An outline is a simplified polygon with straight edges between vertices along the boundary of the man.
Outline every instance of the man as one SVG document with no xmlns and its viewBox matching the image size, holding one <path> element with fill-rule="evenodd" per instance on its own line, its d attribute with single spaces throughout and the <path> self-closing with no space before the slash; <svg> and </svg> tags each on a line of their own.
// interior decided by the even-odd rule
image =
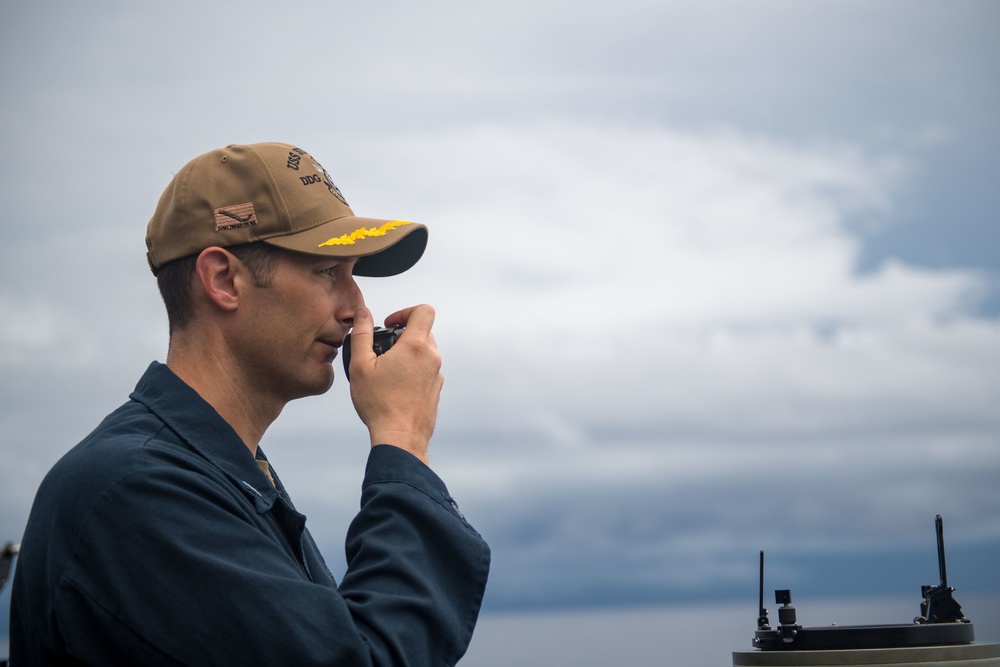
<svg viewBox="0 0 1000 667">
<path fill-rule="evenodd" d="M 443 380 L 432 329 L 434 310 L 421 305 L 391 314 L 384 323 L 406 327 L 395 346 L 380 357 L 372 351 L 374 323 L 353 276 L 389 276 L 405 271 L 422 256 L 427 228 L 411 222 L 357 219 L 325 170 L 305 151 L 283 144 L 232 145 L 198 157 L 175 174 L 147 227 L 147 256 L 167 308 L 170 338 L 166 364 L 152 363 L 128 401 L 55 465 L 39 488 L 23 540 L 13 586 L 10 648 L 11 664 L 192 665 L 453 665 L 464 654 L 475 626 L 489 568 L 489 551 L 426 462 Z M 372 441 L 359 511 L 347 534 L 347 571 L 338 587 L 258 442 L 289 400 L 326 392 L 334 381 L 333 359 L 351 331 L 351 397 Z"/>
</svg>

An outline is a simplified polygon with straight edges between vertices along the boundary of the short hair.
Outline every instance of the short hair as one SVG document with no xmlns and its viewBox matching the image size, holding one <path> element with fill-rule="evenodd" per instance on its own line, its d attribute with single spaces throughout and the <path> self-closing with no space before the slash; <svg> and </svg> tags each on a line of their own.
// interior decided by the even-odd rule
<svg viewBox="0 0 1000 667">
<path fill-rule="evenodd" d="M 194 317 L 192 291 L 198 255 L 191 255 L 170 262 L 161 267 L 156 274 L 158 287 L 165 306 L 168 320 L 168 331 L 170 335 L 189 327 Z M 225 248 L 247 266 L 256 287 L 270 288 L 273 284 L 276 262 L 281 250 L 263 242 L 254 242 Z"/>
</svg>

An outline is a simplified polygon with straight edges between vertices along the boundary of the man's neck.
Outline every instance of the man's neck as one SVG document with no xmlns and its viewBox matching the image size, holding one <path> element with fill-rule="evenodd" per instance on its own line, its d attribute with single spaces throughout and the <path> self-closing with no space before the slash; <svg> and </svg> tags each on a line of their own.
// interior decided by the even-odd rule
<svg viewBox="0 0 1000 667">
<path fill-rule="evenodd" d="M 166 363 L 171 370 L 210 404 L 235 431 L 254 456 L 261 438 L 268 427 L 279 415 L 283 406 L 274 401 L 269 401 L 259 392 L 254 391 L 238 366 L 227 356 L 214 353 L 212 346 L 191 346 L 172 339 Z"/>
</svg>

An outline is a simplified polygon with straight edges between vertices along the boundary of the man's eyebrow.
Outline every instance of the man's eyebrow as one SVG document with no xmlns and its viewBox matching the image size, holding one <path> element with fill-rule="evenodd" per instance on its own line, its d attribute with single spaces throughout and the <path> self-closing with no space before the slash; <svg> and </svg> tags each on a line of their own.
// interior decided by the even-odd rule
<svg viewBox="0 0 1000 667">
<path fill-rule="evenodd" d="M 312 256 L 315 264 L 320 265 L 327 265 L 349 263 L 360 261 L 360 257 L 344 257 L 328 256 L 316 255 Z"/>
<path fill-rule="evenodd" d="M 335 257 L 320 257 L 312 264 L 313 270 L 320 270 L 331 267 L 347 265 L 351 266 L 356 265 L 360 258 L 354 257 L 345 258 Z"/>
</svg>

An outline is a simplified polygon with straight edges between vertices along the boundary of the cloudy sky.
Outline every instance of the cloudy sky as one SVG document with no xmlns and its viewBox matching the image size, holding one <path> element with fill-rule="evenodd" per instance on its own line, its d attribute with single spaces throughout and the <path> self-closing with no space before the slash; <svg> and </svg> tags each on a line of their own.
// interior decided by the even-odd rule
<svg viewBox="0 0 1000 667">
<path fill-rule="evenodd" d="M 324 164 L 358 215 L 415 219 L 431 227 L 431 244 L 422 262 L 405 276 L 362 283 L 376 316 L 419 302 L 433 303 L 447 378 L 431 461 L 495 551 L 488 611 L 746 599 L 755 606 L 757 551 L 768 551 L 774 587 L 820 593 L 908 593 L 937 578 L 933 515 L 945 515 L 951 585 L 999 592 L 1000 464 L 1000 4 L 988 1 L 615 1 L 469 3 L 180 1 L 169 3 L 39 1 L 0 7 L 0 229 L 0 541 L 19 538 L 35 488 L 50 465 L 124 399 L 148 363 L 166 356 L 165 316 L 144 258 L 144 226 L 173 172 L 199 153 L 231 143 L 282 141 L 302 146 Z M 367 439 L 340 381 L 328 395 L 290 404 L 263 443 L 335 570 L 343 569 L 342 535 L 357 503 Z"/>
</svg>

